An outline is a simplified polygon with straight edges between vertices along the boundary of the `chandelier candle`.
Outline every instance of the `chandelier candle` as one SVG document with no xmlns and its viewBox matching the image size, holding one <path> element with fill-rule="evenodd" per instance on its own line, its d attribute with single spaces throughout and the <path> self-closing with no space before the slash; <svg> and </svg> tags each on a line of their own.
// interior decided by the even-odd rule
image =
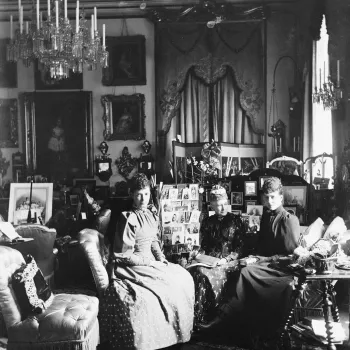
<svg viewBox="0 0 350 350">
<path fill-rule="evenodd" d="M 51 16 L 51 9 L 50 5 L 51 7 L 50 0 L 47 0 L 47 10 L 48 8 L 47 14 L 49 19 Z"/>
<path fill-rule="evenodd" d="M 340 87 L 340 62 L 341 61 L 337 60 L 337 87 Z"/>
<path fill-rule="evenodd" d="M 94 16 L 92 13 L 91 18 L 91 38 L 93 41 L 94 37 Z"/>
<path fill-rule="evenodd" d="M 21 5 L 20 10 L 19 16 L 20 22 L 20 34 L 24 33 L 23 32 L 23 8 Z"/>
<path fill-rule="evenodd" d="M 78 35 L 79 31 L 79 1 L 77 2 L 76 13 L 76 32 Z"/>
<path fill-rule="evenodd" d="M 14 16 L 10 15 L 10 38 L 12 42 L 13 36 L 13 17 Z"/>
<path fill-rule="evenodd" d="M 58 1 L 56 0 L 55 3 L 56 20 L 56 27 L 58 31 L 59 28 L 59 14 Z"/>
<path fill-rule="evenodd" d="M 94 7 L 94 30 L 97 31 L 97 9 L 98 8 Z"/>
<path fill-rule="evenodd" d="M 103 24 L 102 27 L 102 34 L 103 34 L 102 39 L 103 41 L 102 42 L 104 43 L 102 44 L 104 48 L 105 46 L 105 24 Z"/>
<path fill-rule="evenodd" d="M 64 16 L 65 20 L 69 19 L 67 17 L 67 0 L 64 0 Z"/>
<path fill-rule="evenodd" d="M 39 0 L 37 0 L 36 9 L 36 16 L 37 26 L 37 30 L 41 29 L 40 28 L 40 18 L 39 11 L 40 9 Z"/>
</svg>

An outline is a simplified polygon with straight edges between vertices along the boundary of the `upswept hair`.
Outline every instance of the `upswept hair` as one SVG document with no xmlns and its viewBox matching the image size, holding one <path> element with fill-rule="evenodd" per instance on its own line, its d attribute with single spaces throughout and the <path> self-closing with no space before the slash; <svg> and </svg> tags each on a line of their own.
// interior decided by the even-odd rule
<svg viewBox="0 0 350 350">
<path fill-rule="evenodd" d="M 132 177 L 130 181 L 130 192 L 132 193 L 138 190 L 144 189 L 145 188 L 150 187 L 150 183 L 146 175 L 142 173 L 138 173 Z"/>
<path fill-rule="evenodd" d="M 283 193 L 283 186 L 280 179 L 276 177 L 270 177 L 265 180 L 262 188 L 262 192 L 265 194 L 268 194 L 273 192 L 278 191 L 281 196 Z"/>
</svg>

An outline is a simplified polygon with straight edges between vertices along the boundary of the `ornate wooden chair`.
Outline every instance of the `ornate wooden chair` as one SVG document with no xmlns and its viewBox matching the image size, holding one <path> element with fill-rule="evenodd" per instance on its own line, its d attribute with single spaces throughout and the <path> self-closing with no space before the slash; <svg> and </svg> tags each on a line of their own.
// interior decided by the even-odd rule
<svg viewBox="0 0 350 350">
<path fill-rule="evenodd" d="M 284 175 L 300 175 L 300 177 L 303 173 L 303 162 L 298 160 L 295 158 L 284 156 L 282 156 L 267 162 L 266 164 L 266 168 L 273 168 L 278 170 L 279 171 Z"/>
</svg>

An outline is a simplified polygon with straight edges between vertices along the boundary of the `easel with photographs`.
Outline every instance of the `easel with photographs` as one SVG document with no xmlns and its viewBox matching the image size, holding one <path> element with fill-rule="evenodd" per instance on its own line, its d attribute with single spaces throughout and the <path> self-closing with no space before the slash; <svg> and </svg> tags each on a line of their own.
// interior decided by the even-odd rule
<svg viewBox="0 0 350 350">
<path fill-rule="evenodd" d="M 187 263 L 191 255 L 199 251 L 199 234 L 202 203 L 201 196 L 199 192 L 199 184 L 179 184 L 177 185 L 163 185 L 160 194 L 160 211 L 162 239 L 164 252 L 168 260 L 183 265 Z"/>
</svg>

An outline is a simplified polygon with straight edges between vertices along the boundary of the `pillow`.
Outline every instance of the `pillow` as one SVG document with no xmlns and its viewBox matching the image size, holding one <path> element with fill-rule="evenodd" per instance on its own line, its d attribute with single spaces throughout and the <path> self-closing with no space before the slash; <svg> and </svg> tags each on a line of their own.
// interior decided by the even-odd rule
<svg viewBox="0 0 350 350">
<path fill-rule="evenodd" d="M 34 259 L 31 255 L 27 255 L 26 260 L 26 264 L 24 264 L 17 270 L 15 272 L 12 278 L 12 286 L 21 311 L 22 320 L 27 318 L 29 315 L 42 313 L 45 309 L 51 305 L 54 296 L 50 288 L 46 282 L 42 273 L 38 267 Z"/>
<path fill-rule="evenodd" d="M 303 234 L 303 239 L 305 243 L 305 248 L 309 248 L 320 239 L 322 238 L 325 230 L 323 221 L 321 218 L 317 218 L 306 230 Z"/>
<path fill-rule="evenodd" d="M 327 239 L 331 239 L 332 241 L 337 242 L 341 239 L 343 235 L 347 230 L 344 220 L 341 217 L 337 216 L 331 223 L 328 227 L 325 233 L 323 238 Z"/>
</svg>

